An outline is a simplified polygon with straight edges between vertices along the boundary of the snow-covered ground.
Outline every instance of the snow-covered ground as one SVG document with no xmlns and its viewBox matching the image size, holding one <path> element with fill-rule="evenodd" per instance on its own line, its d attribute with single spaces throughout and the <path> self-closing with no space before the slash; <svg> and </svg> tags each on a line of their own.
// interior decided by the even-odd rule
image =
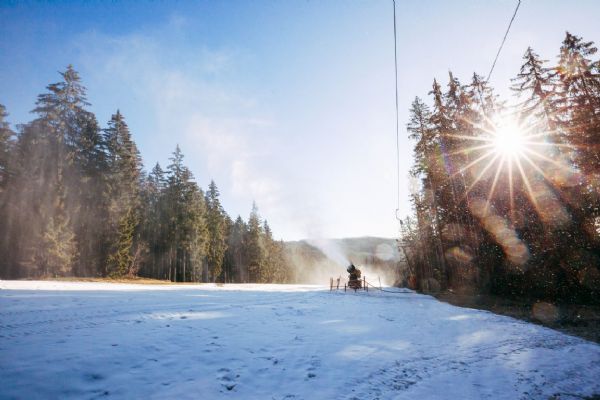
<svg viewBox="0 0 600 400">
<path fill-rule="evenodd" d="M 552 330 L 488 312 L 456 307 L 407 291 L 399 293 L 331 293 L 322 287 L 277 285 L 174 286 L 63 282 L 0 281 L 0 399 L 138 398 L 181 399 L 514 399 L 574 399 L 600 392 L 600 346 Z"/>
</svg>

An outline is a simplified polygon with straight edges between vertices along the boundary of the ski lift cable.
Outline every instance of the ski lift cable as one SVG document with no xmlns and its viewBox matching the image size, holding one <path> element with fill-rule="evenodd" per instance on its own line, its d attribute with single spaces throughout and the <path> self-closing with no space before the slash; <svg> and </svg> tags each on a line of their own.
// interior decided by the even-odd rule
<svg viewBox="0 0 600 400">
<path fill-rule="evenodd" d="M 518 0 L 518 2 L 508 26 L 501 43 L 494 60 L 493 62 L 486 81 L 489 82 L 490 79 L 500 54 L 502 50 L 514 20 L 516 16 L 520 6 L 522 0 Z"/>
<path fill-rule="evenodd" d="M 397 185 L 397 201 L 395 213 L 396 218 L 402 225 L 402 221 L 399 215 L 400 207 L 400 156 L 399 133 L 399 115 L 398 92 L 398 73 L 397 50 L 397 33 L 396 10 L 396 1 L 392 0 L 393 6 L 393 23 L 394 45 L 394 56 L 395 78 L 395 101 L 396 123 L 396 131 Z M 507 38 L 520 6 L 522 0 L 518 0 L 517 4 L 506 31 L 500 45 L 488 74 L 486 81 L 489 82 L 497 62 Z"/>
<path fill-rule="evenodd" d="M 401 223 L 402 221 L 399 215 L 400 207 L 400 156 L 399 133 L 399 114 L 398 91 L 398 73 L 397 50 L 397 38 L 396 15 L 396 1 L 392 0 L 393 4 L 393 22 L 394 44 L 394 55 L 395 77 L 395 101 L 396 123 L 396 132 L 397 178 L 397 201 L 395 213 L 397 220 Z"/>
</svg>

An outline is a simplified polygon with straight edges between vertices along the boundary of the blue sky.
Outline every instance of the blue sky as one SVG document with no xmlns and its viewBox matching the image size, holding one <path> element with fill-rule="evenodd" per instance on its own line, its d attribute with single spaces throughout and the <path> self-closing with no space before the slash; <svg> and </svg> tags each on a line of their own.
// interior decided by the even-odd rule
<svg viewBox="0 0 600 400">
<path fill-rule="evenodd" d="M 214 178 L 221 191 L 223 204 L 230 215 L 247 217 L 254 199 L 278 236 L 287 239 L 373 235 L 396 237 L 396 176 L 392 1 L 266 1 L 0 2 L 0 103 L 6 106 L 13 124 L 29 122 L 36 97 L 70 62 L 81 73 L 93 110 L 103 126 L 117 108 L 125 115 L 148 170 L 158 161 L 166 167 L 170 153 L 179 143 L 199 184 L 204 188 Z M 412 144 L 406 137 L 407 110 L 415 96 L 426 97 L 434 77 L 446 84 L 448 69 L 466 83 L 474 71 L 486 75 L 517 1 L 397 1 L 401 143 L 401 214 L 410 213 L 408 170 L 412 161 Z M 491 81 L 499 93 L 509 97 L 510 78 L 517 73 L 525 49 L 530 44 L 542 57 L 554 61 L 566 30 L 593 41 L 600 40 L 600 1 L 578 1 L 524 0 Z"/>
</svg>

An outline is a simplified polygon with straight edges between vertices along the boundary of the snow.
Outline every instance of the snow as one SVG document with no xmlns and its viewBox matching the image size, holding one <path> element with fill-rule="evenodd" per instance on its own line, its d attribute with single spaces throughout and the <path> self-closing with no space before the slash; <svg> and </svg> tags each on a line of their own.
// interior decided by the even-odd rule
<svg viewBox="0 0 600 400">
<path fill-rule="evenodd" d="M 330 292 L 324 287 L 299 285 L 146 285 L 76 282 L 0 281 L 0 399 L 140 398 L 223 399 L 543 399 L 574 399 L 600 392 L 600 346 L 547 328 L 482 311 L 455 307 L 407 290 L 396 289 L 397 293 L 368 292 Z"/>
</svg>

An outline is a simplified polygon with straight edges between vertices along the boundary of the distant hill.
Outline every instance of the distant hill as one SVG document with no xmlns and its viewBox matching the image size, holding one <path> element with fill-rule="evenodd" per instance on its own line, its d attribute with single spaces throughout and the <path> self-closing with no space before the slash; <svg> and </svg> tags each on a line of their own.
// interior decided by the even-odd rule
<svg viewBox="0 0 600 400">
<path fill-rule="evenodd" d="M 359 237 L 355 238 L 327 239 L 291 241 L 285 243 L 288 255 L 297 272 L 296 281 L 306 283 L 323 283 L 331 277 L 346 276 L 345 268 L 352 262 L 360 268 L 369 276 L 374 278 L 384 277 L 387 284 L 397 283 L 400 257 L 395 239 L 374 237 Z"/>
</svg>

